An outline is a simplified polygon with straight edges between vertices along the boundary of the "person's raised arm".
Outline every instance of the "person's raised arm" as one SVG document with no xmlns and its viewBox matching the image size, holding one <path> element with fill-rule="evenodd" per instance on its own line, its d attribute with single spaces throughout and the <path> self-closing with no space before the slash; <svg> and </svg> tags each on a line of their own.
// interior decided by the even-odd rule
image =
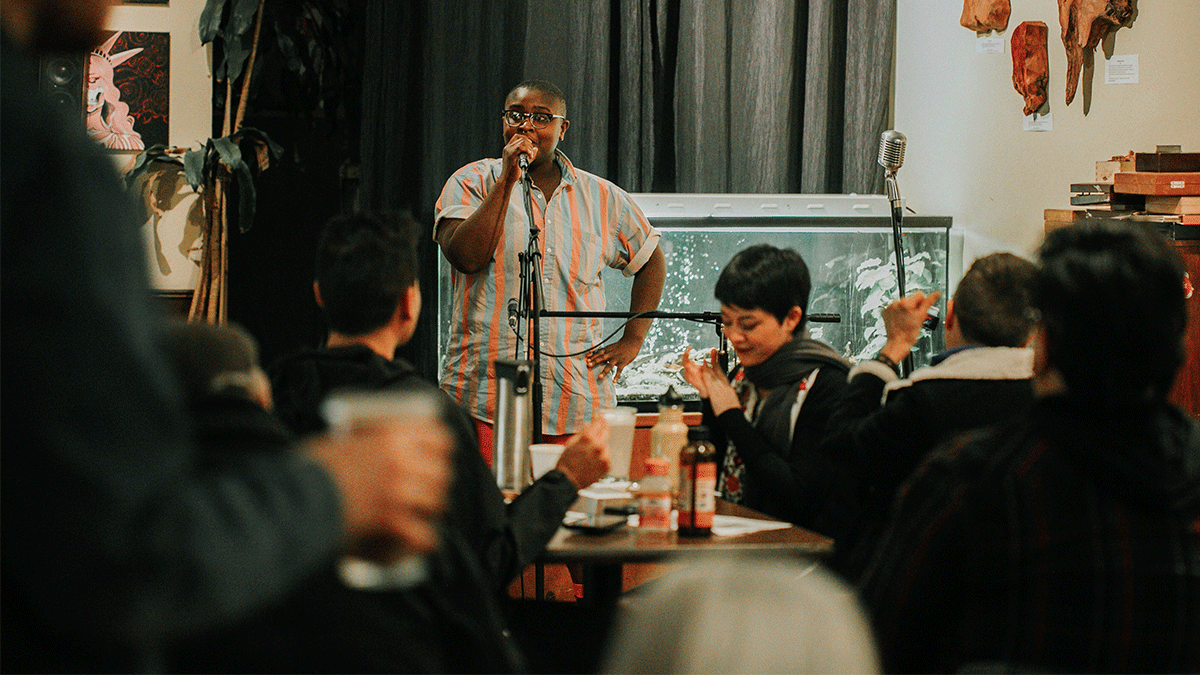
<svg viewBox="0 0 1200 675">
<path fill-rule="evenodd" d="M 531 161 L 537 156 L 537 147 L 527 138 L 517 134 L 505 145 L 502 156 L 503 166 L 497 185 L 488 192 L 475 212 L 465 219 L 442 219 L 437 225 L 436 239 L 448 262 L 459 272 L 474 274 L 484 269 L 492 258 L 503 230 L 503 223 L 511 196 L 523 173 L 517 164 L 519 154 L 526 153 Z"/>
</svg>

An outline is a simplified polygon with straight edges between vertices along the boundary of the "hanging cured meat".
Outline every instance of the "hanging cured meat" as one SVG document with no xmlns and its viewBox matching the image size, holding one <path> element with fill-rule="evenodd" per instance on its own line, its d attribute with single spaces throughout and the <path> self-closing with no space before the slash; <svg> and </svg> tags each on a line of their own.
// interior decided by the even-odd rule
<svg viewBox="0 0 1200 675">
<path fill-rule="evenodd" d="M 1009 0 L 964 0 L 963 12 L 960 21 L 960 25 L 977 32 L 1002 31 L 1006 29 L 1011 11 Z"/>
<path fill-rule="evenodd" d="M 1023 115 L 1028 115 L 1040 109 L 1047 99 L 1048 69 L 1048 26 L 1042 21 L 1027 21 L 1022 23 L 1014 30 L 1011 40 L 1013 67 L 1012 79 L 1015 89 L 1024 99 Z"/>
<path fill-rule="evenodd" d="M 1067 57 L 1066 92 L 1066 105 L 1070 104 L 1074 99 L 1085 54 L 1090 52 L 1111 32 L 1127 21 L 1133 13 L 1133 0 L 1058 0 L 1061 35 Z"/>
</svg>

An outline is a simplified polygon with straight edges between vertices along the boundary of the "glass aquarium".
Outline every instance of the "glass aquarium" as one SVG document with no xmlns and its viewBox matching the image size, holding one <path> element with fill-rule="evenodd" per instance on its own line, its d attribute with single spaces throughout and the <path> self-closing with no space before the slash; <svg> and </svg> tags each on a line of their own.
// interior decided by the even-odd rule
<svg viewBox="0 0 1200 675">
<path fill-rule="evenodd" d="M 807 263 L 812 279 L 808 329 L 813 337 L 827 343 L 850 360 L 871 358 L 886 340 L 880 312 L 898 294 L 889 201 L 884 196 L 828 195 L 718 195 L 634 194 L 634 198 L 661 235 L 660 243 L 666 259 L 667 274 L 659 311 L 669 316 L 656 318 L 638 356 L 615 384 L 619 400 L 647 410 L 671 384 L 688 400 L 697 400 L 695 391 L 681 376 L 680 357 L 687 346 L 705 356 L 712 348 L 725 349 L 719 331 L 719 304 L 713 297 L 713 288 L 723 266 L 740 250 L 760 242 L 798 251 Z M 908 216 L 902 223 L 907 291 L 940 291 L 946 302 L 950 217 Z M 604 277 L 608 312 L 626 312 L 633 279 L 609 269 Z M 941 326 L 924 332 L 914 351 L 914 366 L 921 367 L 944 346 Z M 449 271 L 443 258 L 440 285 L 440 314 L 445 317 L 449 303 Z M 603 335 L 618 339 L 625 317 L 606 318 Z M 449 323 L 442 320 L 440 339 L 444 345 Z M 731 369 L 737 359 L 729 349 Z"/>
</svg>

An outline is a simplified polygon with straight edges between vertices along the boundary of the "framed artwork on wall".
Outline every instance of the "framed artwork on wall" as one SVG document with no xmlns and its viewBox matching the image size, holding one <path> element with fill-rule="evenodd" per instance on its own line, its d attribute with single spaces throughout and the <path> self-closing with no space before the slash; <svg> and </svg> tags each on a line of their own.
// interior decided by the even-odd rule
<svg viewBox="0 0 1200 675">
<path fill-rule="evenodd" d="M 155 32 L 116 31 L 89 54 L 87 92 L 85 103 L 86 125 L 90 136 L 105 147 L 115 151 L 140 151 L 155 145 L 166 145 L 169 141 L 170 59 L 170 32 Z"/>
</svg>

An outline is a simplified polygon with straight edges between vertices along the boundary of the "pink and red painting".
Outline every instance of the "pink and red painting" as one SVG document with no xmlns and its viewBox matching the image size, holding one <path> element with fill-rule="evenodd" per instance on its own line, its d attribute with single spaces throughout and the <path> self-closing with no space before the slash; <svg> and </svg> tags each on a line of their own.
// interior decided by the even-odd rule
<svg viewBox="0 0 1200 675">
<path fill-rule="evenodd" d="M 166 145 L 169 141 L 169 110 L 170 34 L 163 32 L 133 32 L 122 31 L 114 33 L 92 51 L 89 57 L 86 108 L 86 124 L 89 135 L 108 149 L 119 151 L 140 151 L 155 145 Z"/>
</svg>

